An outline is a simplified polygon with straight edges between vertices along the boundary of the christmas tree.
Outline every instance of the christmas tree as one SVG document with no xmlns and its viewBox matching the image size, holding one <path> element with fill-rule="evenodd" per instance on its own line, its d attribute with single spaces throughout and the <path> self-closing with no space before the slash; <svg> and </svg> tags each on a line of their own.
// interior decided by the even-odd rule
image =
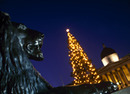
<svg viewBox="0 0 130 94">
<path fill-rule="evenodd" d="M 89 61 L 87 54 L 84 51 L 82 47 L 81 47 L 79 43 L 76 39 L 69 31 L 69 29 L 66 29 L 67 34 L 68 38 L 68 47 L 69 51 L 70 63 L 72 67 L 73 71 L 72 73 L 72 77 L 74 77 L 73 85 L 74 83 L 74 85 L 89 84 L 94 84 L 99 83 L 101 82 L 100 78 L 101 77 L 97 74 L 96 69 L 92 64 L 90 59 Z"/>
</svg>

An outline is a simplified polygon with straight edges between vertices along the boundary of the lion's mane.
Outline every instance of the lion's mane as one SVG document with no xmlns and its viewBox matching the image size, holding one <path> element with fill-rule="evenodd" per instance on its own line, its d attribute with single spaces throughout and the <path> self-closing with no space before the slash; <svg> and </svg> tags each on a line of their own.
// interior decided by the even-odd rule
<svg viewBox="0 0 130 94">
<path fill-rule="evenodd" d="M 47 92 L 50 87 L 51 89 L 51 87 L 40 75 L 34 68 L 32 64 L 28 58 L 25 52 L 21 47 L 17 37 L 16 33 L 18 29 L 17 29 L 14 27 L 13 26 L 10 20 L 9 21 L 9 16 L 4 15 L 0 15 L 0 35 L 0 94 L 35 94 L 40 92 L 40 90 Z M 2 11 L 1 14 L 3 14 Z"/>
</svg>

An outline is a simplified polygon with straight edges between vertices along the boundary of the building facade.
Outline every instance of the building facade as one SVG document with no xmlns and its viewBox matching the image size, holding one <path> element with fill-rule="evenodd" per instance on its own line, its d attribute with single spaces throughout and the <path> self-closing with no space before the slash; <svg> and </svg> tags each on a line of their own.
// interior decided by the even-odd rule
<svg viewBox="0 0 130 94">
<path fill-rule="evenodd" d="M 101 59 L 104 66 L 105 67 L 103 67 L 99 69 L 98 68 L 98 73 L 101 77 L 103 81 L 110 81 L 117 84 L 120 90 L 121 89 L 125 88 L 129 86 L 130 86 L 130 54 L 120 59 L 119 59 L 118 55 L 113 49 L 109 48 L 108 48 L 104 46 L 104 47 L 101 53 Z"/>
</svg>

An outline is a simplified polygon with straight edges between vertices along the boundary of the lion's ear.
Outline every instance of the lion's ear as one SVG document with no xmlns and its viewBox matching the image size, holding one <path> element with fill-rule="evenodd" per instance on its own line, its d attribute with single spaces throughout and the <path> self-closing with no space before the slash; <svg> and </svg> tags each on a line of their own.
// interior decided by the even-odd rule
<svg viewBox="0 0 130 94">
<path fill-rule="evenodd" d="M 19 24 L 18 29 L 26 30 L 27 28 L 25 25 L 21 24 Z"/>
<path fill-rule="evenodd" d="M 10 23 L 10 18 L 9 14 L 4 12 L 0 11 L 0 28 L 3 26 L 5 26 Z"/>
</svg>

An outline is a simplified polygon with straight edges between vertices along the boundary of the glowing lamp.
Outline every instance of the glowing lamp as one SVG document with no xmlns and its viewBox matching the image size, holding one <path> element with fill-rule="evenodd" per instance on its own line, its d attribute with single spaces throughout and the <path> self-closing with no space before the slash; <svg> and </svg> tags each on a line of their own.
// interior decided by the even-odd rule
<svg viewBox="0 0 130 94">
<path fill-rule="evenodd" d="M 69 32 L 71 30 L 67 29 L 66 28 L 66 32 Z"/>
</svg>

